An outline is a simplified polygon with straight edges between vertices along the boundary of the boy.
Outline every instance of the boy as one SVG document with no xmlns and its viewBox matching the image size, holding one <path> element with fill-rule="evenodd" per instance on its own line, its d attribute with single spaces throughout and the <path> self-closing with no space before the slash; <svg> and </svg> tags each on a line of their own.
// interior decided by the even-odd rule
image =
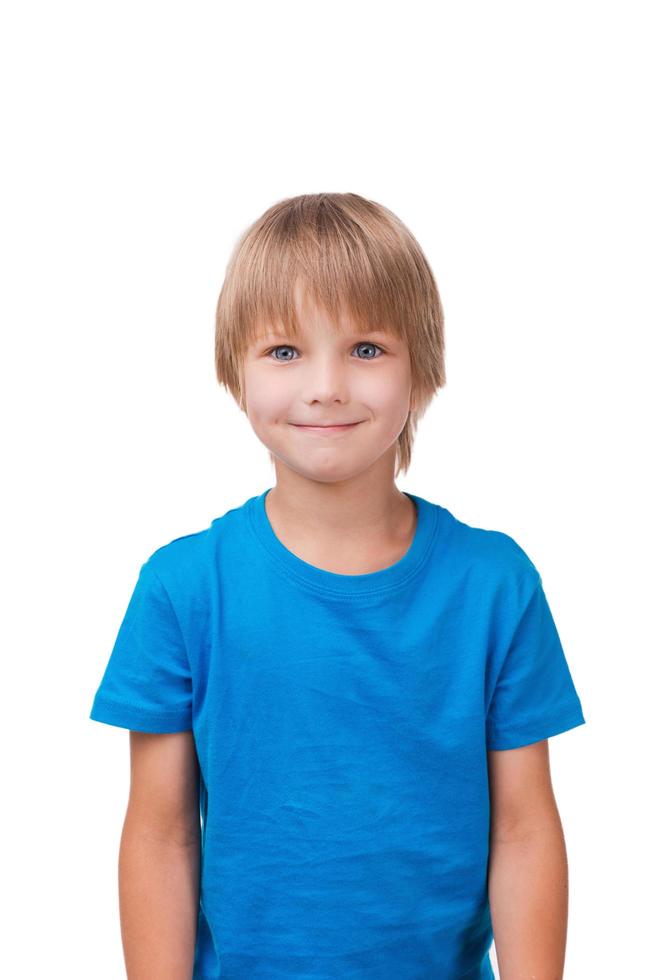
<svg viewBox="0 0 654 980">
<path fill-rule="evenodd" d="M 494 977 L 488 953 L 494 936 L 502 980 L 562 977 L 566 937 L 567 879 L 565 845 L 548 769 L 547 738 L 586 723 L 538 572 L 524 550 L 504 532 L 468 526 L 439 504 L 396 488 L 395 477 L 409 465 L 416 422 L 445 380 L 443 314 L 434 276 L 415 238 L 390 210 L 354 194 L 315 194 L 279 201 L 242 235 L 229 262 L 215 318 L 217 379 L 232 392 L 275 465 L 276 484 L 212 521 L 210 527 L 162 545 L 144 562 L 89 717 L 130 730 L 131 787 L 120 852 L 121 927 L 129 980 L 300 978 L 315 980 L 477 980 Z"/>
</svg>

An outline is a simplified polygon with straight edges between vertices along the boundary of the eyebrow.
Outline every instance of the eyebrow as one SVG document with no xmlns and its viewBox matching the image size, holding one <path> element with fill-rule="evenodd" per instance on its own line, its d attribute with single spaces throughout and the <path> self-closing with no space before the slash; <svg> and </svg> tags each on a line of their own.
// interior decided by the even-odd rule
<svg viewBox="0 0 654 980">
<path fill-rule="evenodd" d="M 392 337 L 391 331 L 381 328 L 374 328 L 370 329 L 363 328 L 349 332 L 349 338 L 374 335 Z M 279 339 L 284 339 L 292 335 L 288 333 L 276 331 L 270 331 L 260 336 L 258 340 Z"/>
</svg>

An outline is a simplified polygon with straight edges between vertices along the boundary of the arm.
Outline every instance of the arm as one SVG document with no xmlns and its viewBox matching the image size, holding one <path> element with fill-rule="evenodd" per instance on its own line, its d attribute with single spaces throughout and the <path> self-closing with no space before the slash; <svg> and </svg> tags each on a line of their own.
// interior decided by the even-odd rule
<svg viewBox="0 0 654 980">
<path fill-rule="evenodd" d="M 200 830 L 197 791 L 197 759 L 192 731 L 161 734 L 130 731 L 131 780 L 129 800 L 120 844 L 119 881 L 121 931 L 128 980 L 191 980 L 193 972 L 199 887 Z"/>
<path fill-rule="evenodd" d="M 494 937 L 501 980 L 562 980 L 567 934 L 568 900 L 568 870 L 564 835 L 551 783 L 547 739 L 518 749 L 488 752 L 489 785 L 491 800 L 491 823 L 488 888 Z"/>
</svg>

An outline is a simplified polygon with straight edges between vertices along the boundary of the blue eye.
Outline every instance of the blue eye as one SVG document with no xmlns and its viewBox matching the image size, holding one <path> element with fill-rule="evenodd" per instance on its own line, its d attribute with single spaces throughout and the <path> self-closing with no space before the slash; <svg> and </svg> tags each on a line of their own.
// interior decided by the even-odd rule
<svg viewBox="0 0 654 980">
<path fill-rule="evenodd" d="M 274 355 L 278 351 L 288 350 L 292 351 L 297 349 L 291 345 L 278 345 L 267 352 L 266 356 Z M 361 342 L 353 349 L 356 350 L 362 347 L 374 348 L 379 351 L 380 355 L 386 353 L 380 346 L 371 342 Z M 273 357 L 273 359 L 281 361 L 289 361 L 295 359 L 291 357 L 282 357 L 284 358 Z M 358 357 L 355 359 L 370 360 L 377 359 L 376 355 L 372 357 Z"/>
<path fill-rule="evenodd" d="M 383 349 L 377 345 L 371 342 L 360 342 L 355 349 L 362 347 L 375 348 L 381 352 L 379 353 L 384 353 Z M 376 359 L 376 357 L 369 357 L 364 358 L 369 360 Z"/>
<path fill-rule="evenodd" d="M 292 350 L 296 349 L 288 345 L 282 345 L 272 349 L 268 354 L 273 354 L 279 350 Z M 280 360 L 290 360 L 293 358 L 283 358 Z M 279 359 L 275 357 L 274 359 Z"/>
</svg>

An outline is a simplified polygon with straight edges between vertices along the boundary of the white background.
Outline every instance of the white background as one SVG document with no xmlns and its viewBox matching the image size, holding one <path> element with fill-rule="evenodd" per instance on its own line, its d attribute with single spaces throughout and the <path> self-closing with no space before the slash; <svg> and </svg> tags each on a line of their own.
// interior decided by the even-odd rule
<svg viewBox="0 0 654 980">
<path fill-rule="evenodd" d="M 2 298 L 4 695 L 3 699 L 5 932 L 0 970 L 5 977 L 115 980 L 124 976 L 118 914 L 117 853 L 129 782 L 127 732 L 88 720 L 90 706 L 142 561 L 159 545 L 197 529 L 275 482 L 267 451 L 213 373 L 213 314 L 228 257 L 240 231 L 281 197 L 316 191 L 353 191 L 387 205 L 414 231 L 435 272 L 445 307 L 448 381 L 419 427 L 411 469 L 397 484 L 447 507 L 468 524 L 506 531 L 523 546 L 541 573 L 588 724 L 550 740 L 552 774 L 568 847 L 570 898 L 566 980 L 617 980 L 644 976 L 651 967 L 651 833 L 652 529 L 651 510 L 653 267 L 652 38 L 649 4 L 629 2 L 359 3 L 33 3 L 5 2 L 0 26 L 2 101 Z"/>
</svg>

